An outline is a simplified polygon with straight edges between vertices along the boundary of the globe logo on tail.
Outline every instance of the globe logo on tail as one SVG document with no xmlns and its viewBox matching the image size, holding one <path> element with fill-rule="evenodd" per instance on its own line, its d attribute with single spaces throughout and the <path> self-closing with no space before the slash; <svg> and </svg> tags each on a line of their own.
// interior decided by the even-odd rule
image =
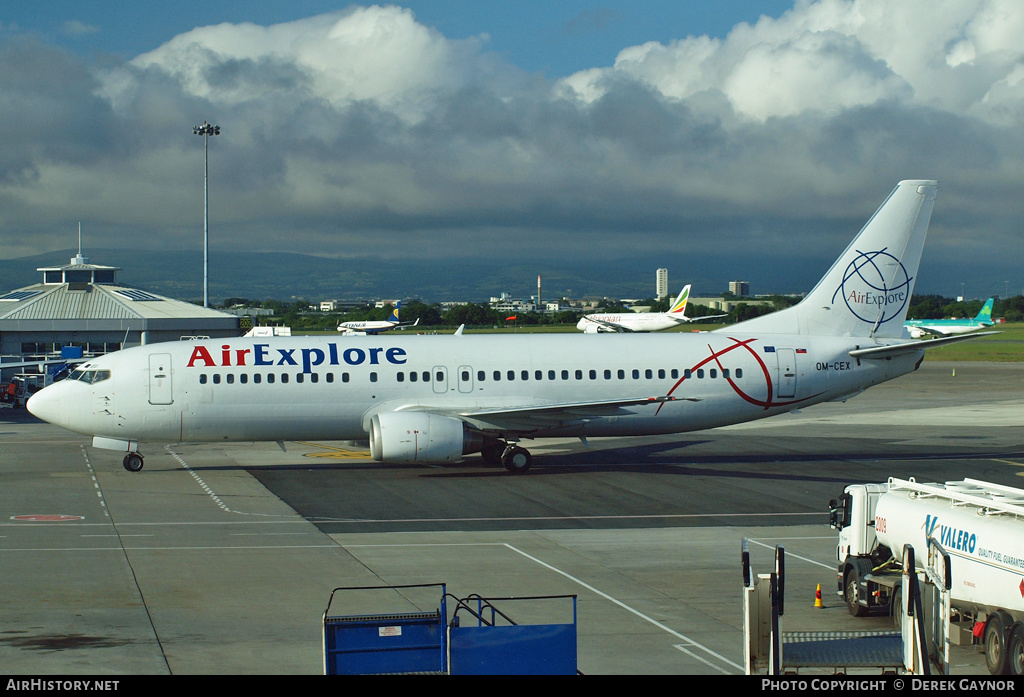
<svg viewBox="0 0 1024 697">
<path fill-rule="evenodd" d="M 911 290 L 911 278 L 900 260 L 884 249 L 871 252 L 858 252 L 846 268 L 841 282 L 833 295 L 831 303 L 835 304 L 840 296 L 852 314 L 859 319 L 870 324 L 883 324 L 899 316 L 909 302 Z"/>
</svg>

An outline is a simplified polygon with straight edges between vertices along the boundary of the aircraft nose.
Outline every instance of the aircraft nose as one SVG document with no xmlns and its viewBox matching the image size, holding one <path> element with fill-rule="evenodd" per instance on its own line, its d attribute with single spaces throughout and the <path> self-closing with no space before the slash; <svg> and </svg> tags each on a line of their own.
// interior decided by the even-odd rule
<svg viewBox="0 0 1024 697">
<path fill-rule="evenodd" d="M 26 407 L 29 412 L 35 416 L 45 421 L 52 423 L 57 424 L 59 419 L 59 401 L 57 385 L 51 385 L 30 396 L 26 403 Z"/>
</svg>

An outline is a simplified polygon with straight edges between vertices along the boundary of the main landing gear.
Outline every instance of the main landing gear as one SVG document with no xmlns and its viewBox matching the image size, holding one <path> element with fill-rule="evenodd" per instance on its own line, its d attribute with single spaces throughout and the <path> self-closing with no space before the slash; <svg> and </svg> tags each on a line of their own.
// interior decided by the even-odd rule
<svg viewBox="0 0 1024 697">
<path fill-rule="evenodd" d="M 532 463 L 532 456 L 527 449 L 502 441 L 493 441 L 483 446 L 481 454 L 486 463 L 493 465 L 500 465 L 510 472 L 517 474 L 522 474 L 529 470 Z"/>
<path fill-rule="evenodd" d="M 128 452 L 123 459 L 123 466 L 127 471 L 134 472 L 142 471 L 144 464 L 144 458 L 139 452 Z"/>
</svg>

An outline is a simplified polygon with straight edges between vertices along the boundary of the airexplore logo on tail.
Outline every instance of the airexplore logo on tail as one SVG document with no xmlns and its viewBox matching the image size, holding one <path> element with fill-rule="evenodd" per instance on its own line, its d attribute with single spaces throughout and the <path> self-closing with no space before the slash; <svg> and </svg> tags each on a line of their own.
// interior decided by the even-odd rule
<svg viewBox="0 0 1024 697">
<path fill-rule="evenodd" d="M 843 278 L 832 299 L 834 305 L 840 296 L 852 314 L 862 321 L 873 324 L 883 324 L 899 316 L 909 301 L 911 278 L 900 260 L 883 249 L 875 252 L 857 252 L 857 256 L 847 266 Z"/>
</svg>

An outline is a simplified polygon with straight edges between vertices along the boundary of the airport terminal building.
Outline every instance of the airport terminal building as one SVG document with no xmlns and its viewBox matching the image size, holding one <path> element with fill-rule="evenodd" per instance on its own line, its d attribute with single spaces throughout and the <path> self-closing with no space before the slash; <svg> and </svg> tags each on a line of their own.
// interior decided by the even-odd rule
<svg viewBox="0 0 1024 697">
<path fill-rule="evenodd" d="M 62 347 L 80 347 L 86 358 L 133 346 L 196 336 L 219 337 L 240 336 L 239 317 L 118 284 L 115 277 L 119 268 L 92 264 L 80 253 L 66 265 L 39 268 L 42 278 L 40 283 L 8 292 L 0 291 L 0 359 L 3 363 L 60 358 Z"/>
</svg>

